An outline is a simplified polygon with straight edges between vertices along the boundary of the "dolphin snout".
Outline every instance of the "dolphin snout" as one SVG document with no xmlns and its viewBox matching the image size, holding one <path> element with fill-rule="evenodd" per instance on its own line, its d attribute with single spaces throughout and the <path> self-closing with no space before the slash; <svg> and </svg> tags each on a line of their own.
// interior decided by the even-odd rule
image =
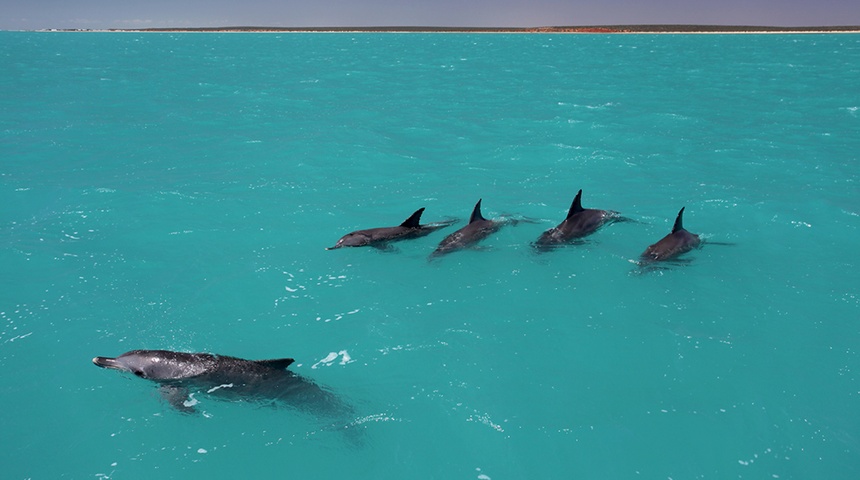
<svg viewBox="0 0 860 480">
<path fill-rule="evenodd" d="M 114 358 L 102 357 L 94 357 L 92 360 L 95 365 L 104 368 L 111 368 L 115 369 L 120 368 L 116 363 L 116 361 Z"/>
</svg>

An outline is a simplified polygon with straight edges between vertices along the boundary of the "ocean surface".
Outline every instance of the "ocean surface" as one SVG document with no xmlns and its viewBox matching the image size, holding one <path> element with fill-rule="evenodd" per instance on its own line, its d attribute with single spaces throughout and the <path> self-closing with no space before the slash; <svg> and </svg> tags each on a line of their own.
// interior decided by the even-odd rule
<svg viewBox="0 0 860 480">
<path fill-rule="evenodd" d="M 860 35 L 223 34 L 47 33 L 0 32 L 0 450 L 0 477 L 7 479 L 100 478 L 593 479 L 858 479 L 860 467 Z M 336 396 L 350 412 L 334 418 L 318 415 L 300 400 L 272 405 L 196 393 L 197 414 L 180 413 L 163 400 L 153 382 L 94 366 L 91 359 L 136 349 L 165 349 L 261 359 L 293 357 L 292 370 Z M 606 226 L 581 243 L 538 255 L 529 243 L 561 221 L 579 188 L 586 208 L 614 209 L 633 221 Z M 459 224 L 391 247 L 325 250 L 350 230 L 397 225 L 421 206 L 425 223 L 457 218 Z M 685 228 L 704 237 L 706 245 L 661 268 L 641 269 L 635 262 L 646 247 L 670 232 L 679 208 L 685 207 Z M 485 217 L 526 219 L 502 229 L 474 248 L 427 260 L 442 237 L 465 225 L 478 198 Z"/>
</svg>

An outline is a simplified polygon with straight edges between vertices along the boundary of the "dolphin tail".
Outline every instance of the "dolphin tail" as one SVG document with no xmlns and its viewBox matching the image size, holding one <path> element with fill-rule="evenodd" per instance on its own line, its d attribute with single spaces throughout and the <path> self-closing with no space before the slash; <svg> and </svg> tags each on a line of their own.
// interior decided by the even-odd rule
<svg viewBox="0 0 860 480">
<path fill-rule="evenodd" d="M 420 218 L 422 214 L 426 207 L 422 207 L 416 211 L 407 219 L 400 225 L 401 227 L 412 228 L 418 228 L 420 225 Z"/>
<path fill-rule="evenodd" d="M 672 230 L 672 233 L 674 233 L 681 230 L 684 230 L 683 223 L 683 215 L 685 208 L 686 207 L 682 207 L 678 214 Z"/>
<path fill-rule="evenodd" d="M 582 190 L 580 189 L 574 199 L 568 213 L 567 218 L 571 217 L 571 216 L 584 210 L 581 204 L 581 200 Z"/>
<path fill-rule="evenodd" d="M 458 223 L 459 219 L 451 218 L 449 219 L 424 225 L 424 227 L 435 228 L 443 228 Z"/>
<path fill-rule="evenodd" d="M 476 205 L 475 206 L 470 218 L 469 223 L 471 223 L 477 220 L 487 220 L 482 216 L 481 211 L 481 207 L 482 199 L 479 199 Z"/>
</svg>

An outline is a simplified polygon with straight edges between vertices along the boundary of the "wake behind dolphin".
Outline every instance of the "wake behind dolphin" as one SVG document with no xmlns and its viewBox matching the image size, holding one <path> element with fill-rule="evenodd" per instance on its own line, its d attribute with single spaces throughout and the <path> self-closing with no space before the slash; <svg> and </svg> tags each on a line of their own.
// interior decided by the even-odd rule
<svg viewBox="0 0 860 480">
<path fill-rule="evenodd" d="M 163 350 L 132 350 L 115 358 L 105 357 L 95 357 L 92 362 L 100 367 L 128 372 L 159 384 L 162 397 L 174 408 L 183 413 L 195 413 L 198 400 L 193 395 L 210 395 L 214 398 L 248 401 L 263 405 L 285 405 L 310 414 L 332 419 L 346 418 L 353 410 L 333 393 L 310 380 L 286 369 L 294 359 L 251 360 L 205 353 L 186 353 Z"/>
</svg>

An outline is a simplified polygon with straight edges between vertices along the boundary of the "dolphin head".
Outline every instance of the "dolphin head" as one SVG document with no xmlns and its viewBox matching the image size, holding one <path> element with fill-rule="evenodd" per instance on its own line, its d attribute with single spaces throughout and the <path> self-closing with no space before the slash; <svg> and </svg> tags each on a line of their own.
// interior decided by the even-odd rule
<svg viewBox="0 0 860 480">
<path fill-rule="evenodd" d="M 209 368 L 214 360 L 211 355 L 181 353 L 161 350 L 134 350 L 123 354 L 115 358 L 103 357 L 93 357 L 93 363 L 100 367 L 129 372 L 139 377 L 154 380 L 171 380 L 187 378 L 202 374 Z"/>
<path fill-rule="evenodd" d="M 339 239 L 334 246 L 326 248 L 326 250 L 331 250 L 346 247 L 354 247 L 367 245 L 369 242 L 368 236 L 361 231 L 356 231 L 348 234 Z"/>
</svg>

